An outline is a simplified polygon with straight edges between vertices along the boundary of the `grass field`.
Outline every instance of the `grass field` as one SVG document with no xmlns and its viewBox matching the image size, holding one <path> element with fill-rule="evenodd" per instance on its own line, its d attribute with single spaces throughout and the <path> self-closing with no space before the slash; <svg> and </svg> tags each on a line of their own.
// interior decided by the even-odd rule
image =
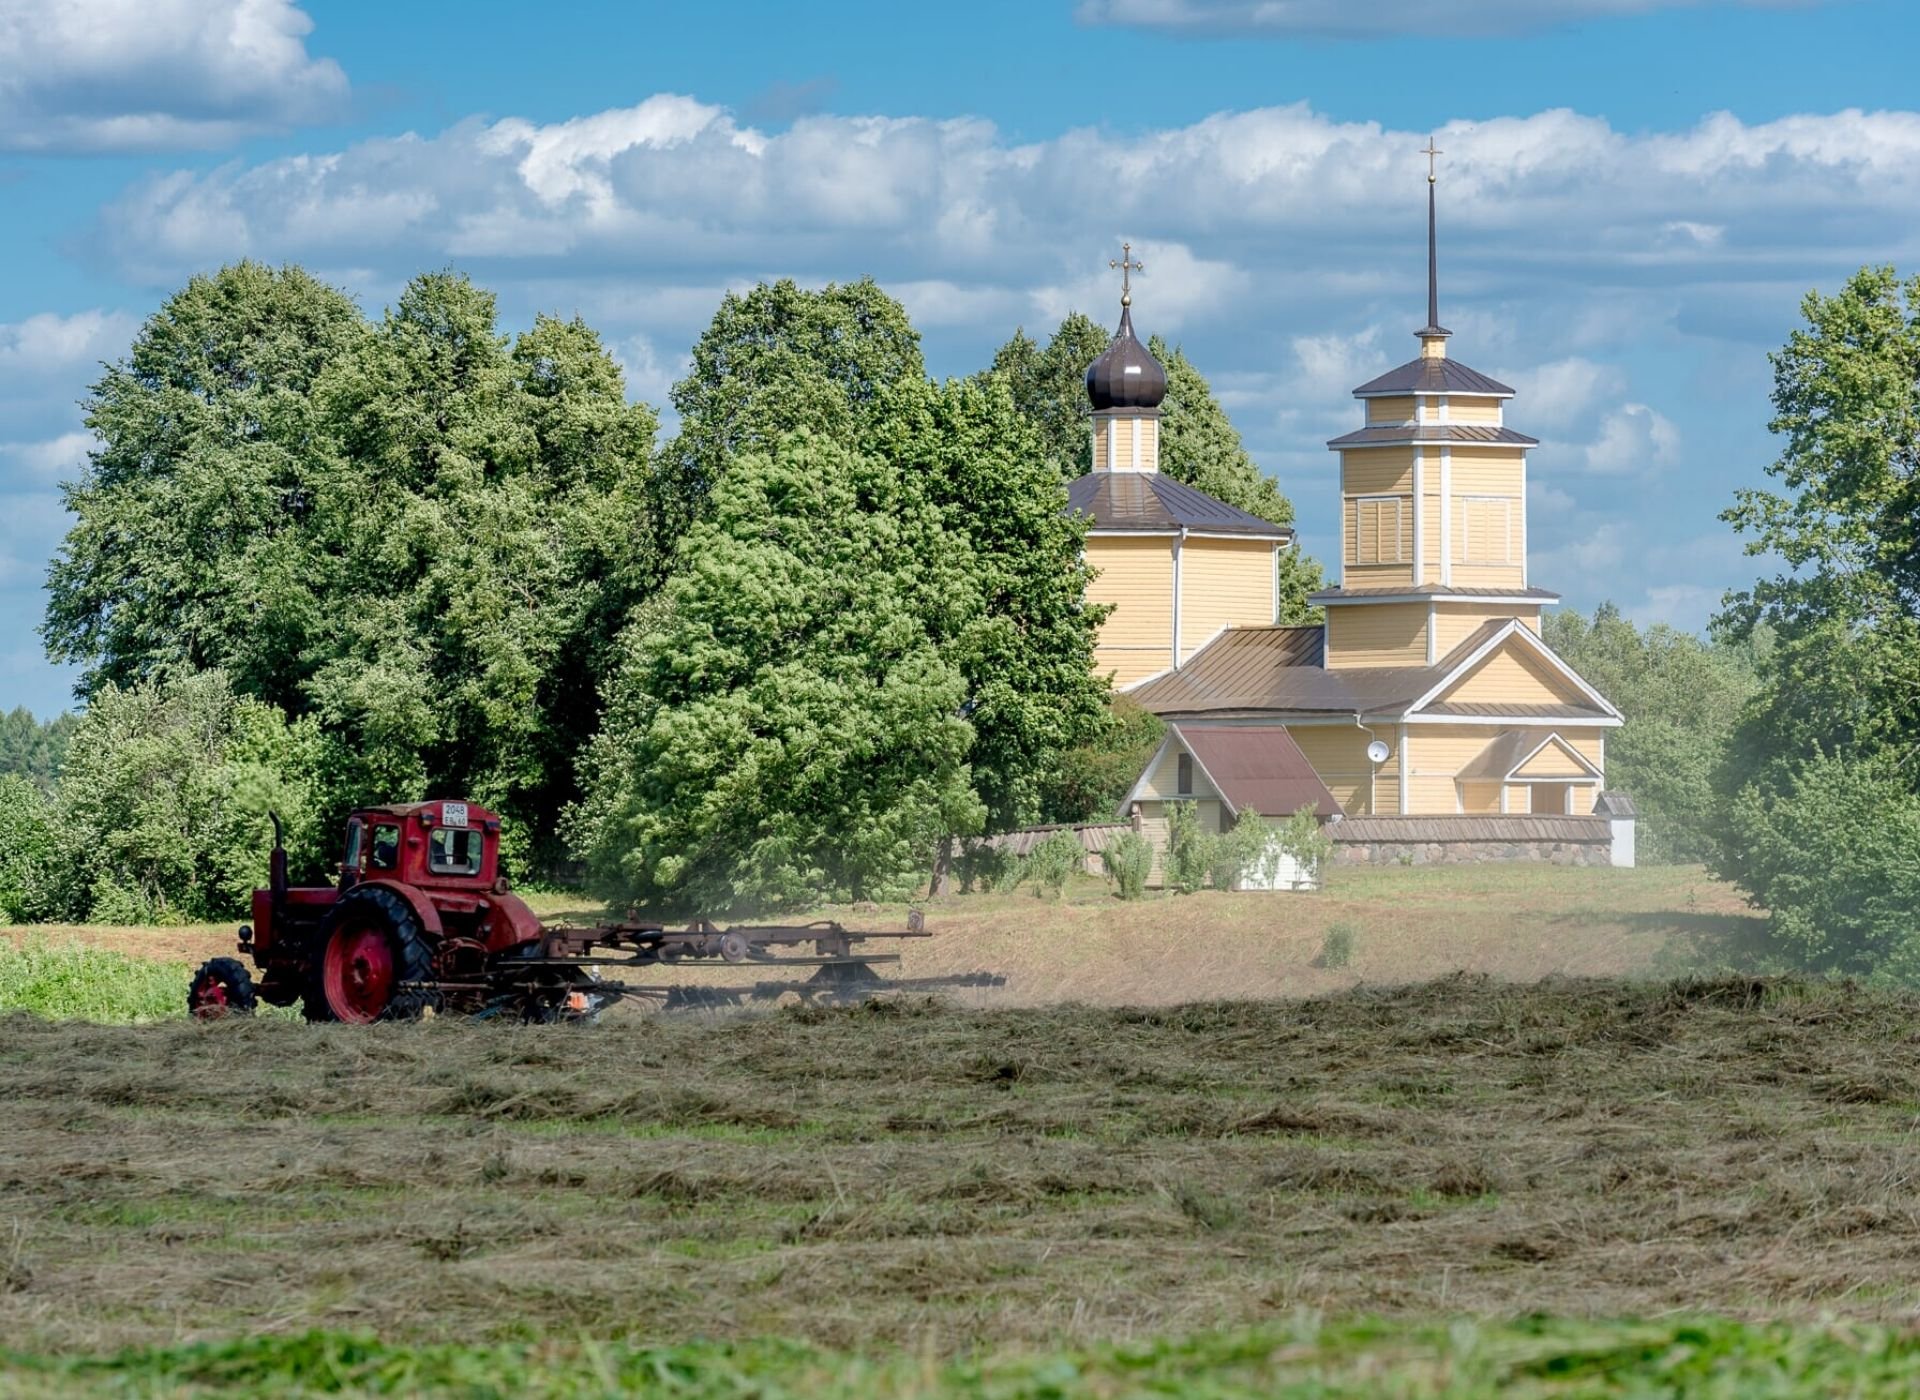
<svg viewBox="0 0 1920 1400">
<path fill-rule="evenodd" d="M 998 970 L 1004 989 L 830 1011 L 794 1008 L 725 1017 L 623 1014 L 588 1028 L 456 1024 L 311 1028 L 294 1019 L 106 1025 L 0 1012 L 0 1395 L 336 1394 L 786 1396 L 1912 1394 L 1919 1380 L 1920 996 L 1840 985 L 1677 973 L 1739 963 L 1755 917 L 1697 871 L 1506 869 L 1352 871 L 1325 894 L 1114 901 L 1089 882 L 1057 905 L 1019 893 L 939 900 L 903 974 Z M 224 928 L 19 930 L 0 964 L 0 1003 L 126 1022 L 181 992 L 186 965 L 230 949 Z M 1358 931 L 1349 967 L 1313 965 L 1333 925 Z M 901 909 L 829 911 L 880 927 Z M 543 899 L 543 916 L 594 914 Z"/>
</svg>

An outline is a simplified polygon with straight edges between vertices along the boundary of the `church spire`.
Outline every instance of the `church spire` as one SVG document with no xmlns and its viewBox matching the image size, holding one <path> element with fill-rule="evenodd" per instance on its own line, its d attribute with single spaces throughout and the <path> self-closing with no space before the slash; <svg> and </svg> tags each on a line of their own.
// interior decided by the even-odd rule
<svg viewBox="0 0 1920 1400">
<path fill-rule="evenodd" d="M 1439 324 L 1437 278 L 1436 159 L 1441 153 L 1430 136 L 1429 145 L 1423 152 L 1429 160 L 1428 279 L 1428 315 L 1426 327 L 1415 333 L 1422 342 L 1422 355 L 1426 358 L 1445 358 L 1445 340 L 1452 334 Z"/>
</svg>

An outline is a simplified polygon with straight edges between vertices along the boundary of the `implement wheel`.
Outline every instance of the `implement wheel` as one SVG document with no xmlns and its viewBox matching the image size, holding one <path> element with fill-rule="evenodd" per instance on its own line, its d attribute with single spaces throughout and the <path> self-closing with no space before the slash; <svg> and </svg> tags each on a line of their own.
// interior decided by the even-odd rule
<svg viewBox="0 0 1920 1400">
<path fill-rule="evenodd" d="M 307 994 L 309 1019 L 331 1019 L 351 1023 L 366 1023 L 381 1019 L 415 1019 L 438 1001 L 434 993 L 401 990 L 402 984 L 432 981 L 432 957 L 418 918 L 405 898 L 381 886 L 361 886 L 341 898 L 327 920 L 314 981 Z M 314 1016 L 316 997 L 329 1015 Z"/>
<path fill-rule="evenodd" d="M 210 1020 L 236 1016 L 251 1016 L 256 1009 L 257 999 L 249 970 L 240 962 L 231 958 L 215 958 L 203 963 L 191 980 L 187 996 L 188 1011 L 197 1019 Z"/>
</svg>

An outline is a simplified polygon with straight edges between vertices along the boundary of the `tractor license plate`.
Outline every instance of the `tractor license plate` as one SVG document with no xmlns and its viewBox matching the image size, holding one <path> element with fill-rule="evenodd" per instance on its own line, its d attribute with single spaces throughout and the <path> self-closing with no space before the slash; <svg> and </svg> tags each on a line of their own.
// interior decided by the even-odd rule
<svg viewBox="0 0 1920 1400">
<path fill-rule="evenodd" d="M 465 828 L 468 824 L 468 807 L 467 803 L 448 802 L 443 803 L 442 820 L 443 825 L 456 828 Z"/>
</svg>

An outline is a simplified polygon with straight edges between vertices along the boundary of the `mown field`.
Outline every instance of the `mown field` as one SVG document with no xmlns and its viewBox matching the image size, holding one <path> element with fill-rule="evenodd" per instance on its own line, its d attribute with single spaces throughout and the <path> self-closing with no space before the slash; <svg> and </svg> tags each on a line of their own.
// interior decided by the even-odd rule
<svg viewBox="0 0 1920 1400">
<path fill-rule="evenodd" d="M 1670 971 L 1725 960 L 1749 931 L 1747 916 L 1694 872 L 1384 871 L 1311 898 L 1223 897 L 1118 905 L 1088 887 L 1057 907 L 1019 893 L 946 903 L 921 967 L 1002 967 L 1002 1005 L 906 998 L 853 1009 L 609 1018 L 592 1028 L 455 1024 L 311 1028 L 291 1019 L 108 1025 L 0 1016 L 0 1395 L 347 1394 L 786 1396 L 1909 1394 L 1920 1384 L 1920 996 L 1851 986 Z M 1369 920 L 1347 970 L 1311 966 L 1329 922 Z M 195 958 L 214 931 L 167 930 L 155 971 Z M 1213 980 L 1210 1000 L 1181 1000 L 1200 970 Z M 1066 1003 L 1078 988 L 1122 1006 Z"/>
</svg>

